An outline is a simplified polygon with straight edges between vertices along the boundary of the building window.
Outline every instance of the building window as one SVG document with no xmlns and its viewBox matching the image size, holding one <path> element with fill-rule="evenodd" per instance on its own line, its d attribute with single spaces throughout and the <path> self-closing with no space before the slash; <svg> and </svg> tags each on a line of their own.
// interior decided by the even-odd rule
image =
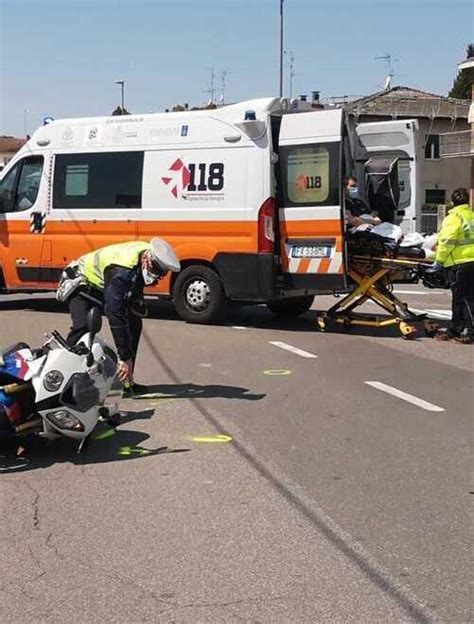
<svg viewBox="0 0 474 624">
<path fill-rule="evenodd" d="M 56 156 L 53 191 L 53 209 L 104 209 L 141 208 L 143 161 L 144 155 L 142 151 L 112 152 L 73 154 L 63 154 Z"/>
<path fill-rule="evenodd" d="M 433 205 L 445 204 L 446 198 L 446 191 L 443 189 L 425 189 L 425 204 L 435 204 Z"/>
<path fill-rule="evenodd" d="M 439 135 L 430 134 L 426 136 L 425 151 L 425 159 L 440 159 L 440 140 Z"/>
</svg>

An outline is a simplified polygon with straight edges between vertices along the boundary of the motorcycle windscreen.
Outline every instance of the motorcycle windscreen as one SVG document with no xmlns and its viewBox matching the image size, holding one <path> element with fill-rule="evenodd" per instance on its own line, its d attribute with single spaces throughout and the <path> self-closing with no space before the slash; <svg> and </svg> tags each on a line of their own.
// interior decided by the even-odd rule
<svg viewBox="0 0 474 624">
<path fill-rule="evenodd" d="M 320 291 L 344 288 L 343 225 L 340 194 L 342 123 L 342 110 L 330 111 L 317 111 L 283 116 L 279 139 L 279 155 L 281 187 L 279 191 L 279 221 L 282 268 L 293 288 Z"/>
</svg>

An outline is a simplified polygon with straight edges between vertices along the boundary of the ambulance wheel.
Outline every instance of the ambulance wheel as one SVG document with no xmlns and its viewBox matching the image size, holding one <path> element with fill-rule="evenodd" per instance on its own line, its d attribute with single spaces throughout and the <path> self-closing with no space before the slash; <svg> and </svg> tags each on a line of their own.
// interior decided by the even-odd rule
<svg viewBox="0 0 474 624">
<path fill-rule="evenodd" d="M 222 318 L 226 304 L 225 292 L 219 275 L 209 267 L 201 265 L 191 265 L 180 272 L 174 283 L 173 294 L 175 306 L 179 316 L 188 323 L 209 324 L 217 322 Z"/>
<path fill-rule="evenodd" d="M 292 298 L 270 301 L 266 304 L 268 309 L 276 316 L 280 318 L 294 318 L 308 311 L 311 307 L 314 301 L 314 296 L 301 296 Z"/>
</svg>

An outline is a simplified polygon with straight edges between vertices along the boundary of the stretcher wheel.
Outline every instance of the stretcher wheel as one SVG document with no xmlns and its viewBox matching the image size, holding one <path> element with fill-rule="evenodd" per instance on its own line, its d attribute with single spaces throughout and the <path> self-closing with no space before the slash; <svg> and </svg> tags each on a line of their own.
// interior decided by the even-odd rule
<svg viewBox="0 0 474 624">
<path fill-rule="evenodd" d="M 431 319 L 426 319 L 423 324 L 424 329 L 426 337 L 434 337 L 436 333 L 440 328 L 440 324 Z"/>
<path fill-rule="evenodd" d="M 409 324 L 403 321 L 402 320 L 399 324 L 399 329 L 404 339 L 414 339 L 416 336 L 418 332 L 415 326 Z"/>
</svg>

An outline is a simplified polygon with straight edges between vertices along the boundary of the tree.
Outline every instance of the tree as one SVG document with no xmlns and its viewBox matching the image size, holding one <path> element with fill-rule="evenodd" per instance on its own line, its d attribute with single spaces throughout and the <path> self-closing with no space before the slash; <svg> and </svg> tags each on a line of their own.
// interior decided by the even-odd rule
<svg viewBox="0 0 474 624">
<path fill-rule="evenodd" d="M 471 69 L 460 70 L 457 75 L 453 83 L 453 87 L 447 96 L 460 99 L 471 99 L 471 93 L 473 78 L 473 70 Z M 472 43 L 466 47 L 466 58 L 468 59 L 474 57 L 474 44 Z"/>
<path fill-rule="evenodd" d="M 122 106 L 117 106 L 112 113 L 112 116 L 115 116 L 128 115 L 130 114 L 126 109 L 121 107 Z"/>
</svg>

